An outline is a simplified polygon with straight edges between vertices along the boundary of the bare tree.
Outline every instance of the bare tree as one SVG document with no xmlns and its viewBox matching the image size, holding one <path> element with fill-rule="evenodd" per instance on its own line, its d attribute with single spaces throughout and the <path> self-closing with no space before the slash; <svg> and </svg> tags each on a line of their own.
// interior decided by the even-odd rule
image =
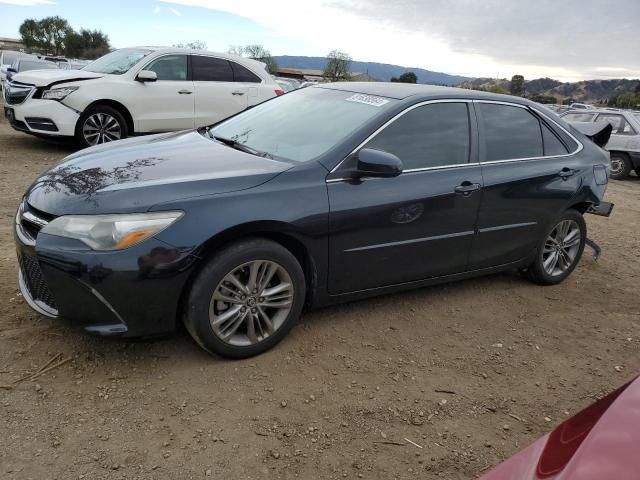
<svg viewBox="0 0 640 480">
<path fill-rule="evenodd" d="M 181 48 L 197 50 L 206 50 L 208 45 L 204 42 L 197 40 L 196 41 L 187 43 L 175 44 L 172 46 L 175 48 Z"/>
<path fill-rule="evenodd" d="M 327 62 L 323 74 L 324 78 L 330 81 L 337 81 L 348 80 L 350 79 L 349 68 L 352 58 L 347 53 L 336 50 L 332 50 L 327 56 Z"/>
<path fill-rule="evenodd" d="M 277 70 L 277 64 L 275 60 L 272 56 L 269 50 L 265 49 L 262 45 L 254 44 L 255 45 L 239 46 L 231 45 L 228 50 L 228 53 L 234 55 L 243 56 L 265 63 L 269 72 L 275 74 Z"/>
</svg>

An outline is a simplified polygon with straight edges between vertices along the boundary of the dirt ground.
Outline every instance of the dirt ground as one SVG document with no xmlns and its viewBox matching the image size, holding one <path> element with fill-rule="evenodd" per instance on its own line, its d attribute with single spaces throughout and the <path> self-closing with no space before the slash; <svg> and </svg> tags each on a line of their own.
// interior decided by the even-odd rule
<svg viewBox="0 0 640 480">
<path fill-rule="evenodd" d="M 52 144 L 11 130 L 3 118 L 0 124 L 0 384 L 6 385 L 38 369 L 58 354 L 71 361 L 36 378 L 0 391 L 0 479 L 177 479 L 340 478 L 459 479 L 474 478 L 640 371 L 640 178 L 611 183 L 606 198 L 616 204 L 612 218 L 588 217 L 590 234 L 605 250 L 597 263 L 587 251 L 574 275 L 561 285 L 547 288 L 531 285 L 515 274 L 503 274 L 374 299 L 308 313 L 281 344 L 266 354 L 246 361 L 227 361 L 205 355 L 183 331 L 164 340 L 131 342 L 91 337 L 32 312 L 19 295 L 13 237 L 13 214 L 21 196 L 34 177 L 73 150 L 70 146 Z"/>
</svg>

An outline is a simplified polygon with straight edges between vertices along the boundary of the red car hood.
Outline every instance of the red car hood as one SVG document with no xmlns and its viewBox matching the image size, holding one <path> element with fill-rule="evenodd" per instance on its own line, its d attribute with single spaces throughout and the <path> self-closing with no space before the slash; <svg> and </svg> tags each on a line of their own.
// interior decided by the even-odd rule
<svg viewBox="0 0 640 480">
<path fill-rule="evenodd" d="M 549 434 L 543 437 L 527 448 L 504 462 L 483 476 L 480 480 L 600 480 L 608 479 L 627 480 L 640 478 L 640 376 L 564 422 Z"/>
</svg>

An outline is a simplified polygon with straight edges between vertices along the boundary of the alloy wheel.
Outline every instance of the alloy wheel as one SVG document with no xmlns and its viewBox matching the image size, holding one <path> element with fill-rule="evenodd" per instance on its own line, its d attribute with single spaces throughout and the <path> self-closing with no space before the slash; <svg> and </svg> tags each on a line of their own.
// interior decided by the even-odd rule
<svg viewBox="0 0 640 480">
<path fill-rule="evenodd" d="M 217 286 L 211 298 L 209 310 L 209 320 L 214 333 L 223 341 L 234 346 L 250 346 L 261 342 L 276 332 L 284 323 L 292 308 L 294 295 L 293 283 L 288 272 L 276 262 L 264 260 L 256 260 L 242 264 L 227 274 Z"/>
<path fill-rule="evenodd" d="M 610 162 L 611 170 L 611 174 L 613 175 L 617 175 L 621 174 L 624 169 L 624 161 L 622 158 L 618 157 L 611 157 Z"/>
<path fill-rule="evenodd" d="M 574 263 L 580 249 L 581 241 L 581 232 L 577 223 L 573 220 L 563 220 L 556 225 L 545 242 L 542 255 L 543 265 L 544 270 L 548 275 L 555 276 L 561 275 L 569 269 Z"/>
<path fill-rule="evenodd" d="M 121 139 L 122 131 L 121 126 L 116 118 L 106 113 L 96 113 L 89 116 L 85 121 L 83 127 L 83 135 L 88 145 L 95 145 Z"/>
</svg>

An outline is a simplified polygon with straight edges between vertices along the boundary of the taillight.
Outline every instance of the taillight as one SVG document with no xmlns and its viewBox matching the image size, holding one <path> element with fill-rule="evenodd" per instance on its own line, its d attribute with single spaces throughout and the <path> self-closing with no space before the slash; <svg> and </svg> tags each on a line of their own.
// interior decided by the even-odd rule
<svg viewBox="0 0 640 480">
<path fill-rule="evenodd" d="M 276 89 L 275 92 L 276 95 L 279 96 L 284 94 L 285 93 L 284 91 L 280 89 Z"/>
</svg>

